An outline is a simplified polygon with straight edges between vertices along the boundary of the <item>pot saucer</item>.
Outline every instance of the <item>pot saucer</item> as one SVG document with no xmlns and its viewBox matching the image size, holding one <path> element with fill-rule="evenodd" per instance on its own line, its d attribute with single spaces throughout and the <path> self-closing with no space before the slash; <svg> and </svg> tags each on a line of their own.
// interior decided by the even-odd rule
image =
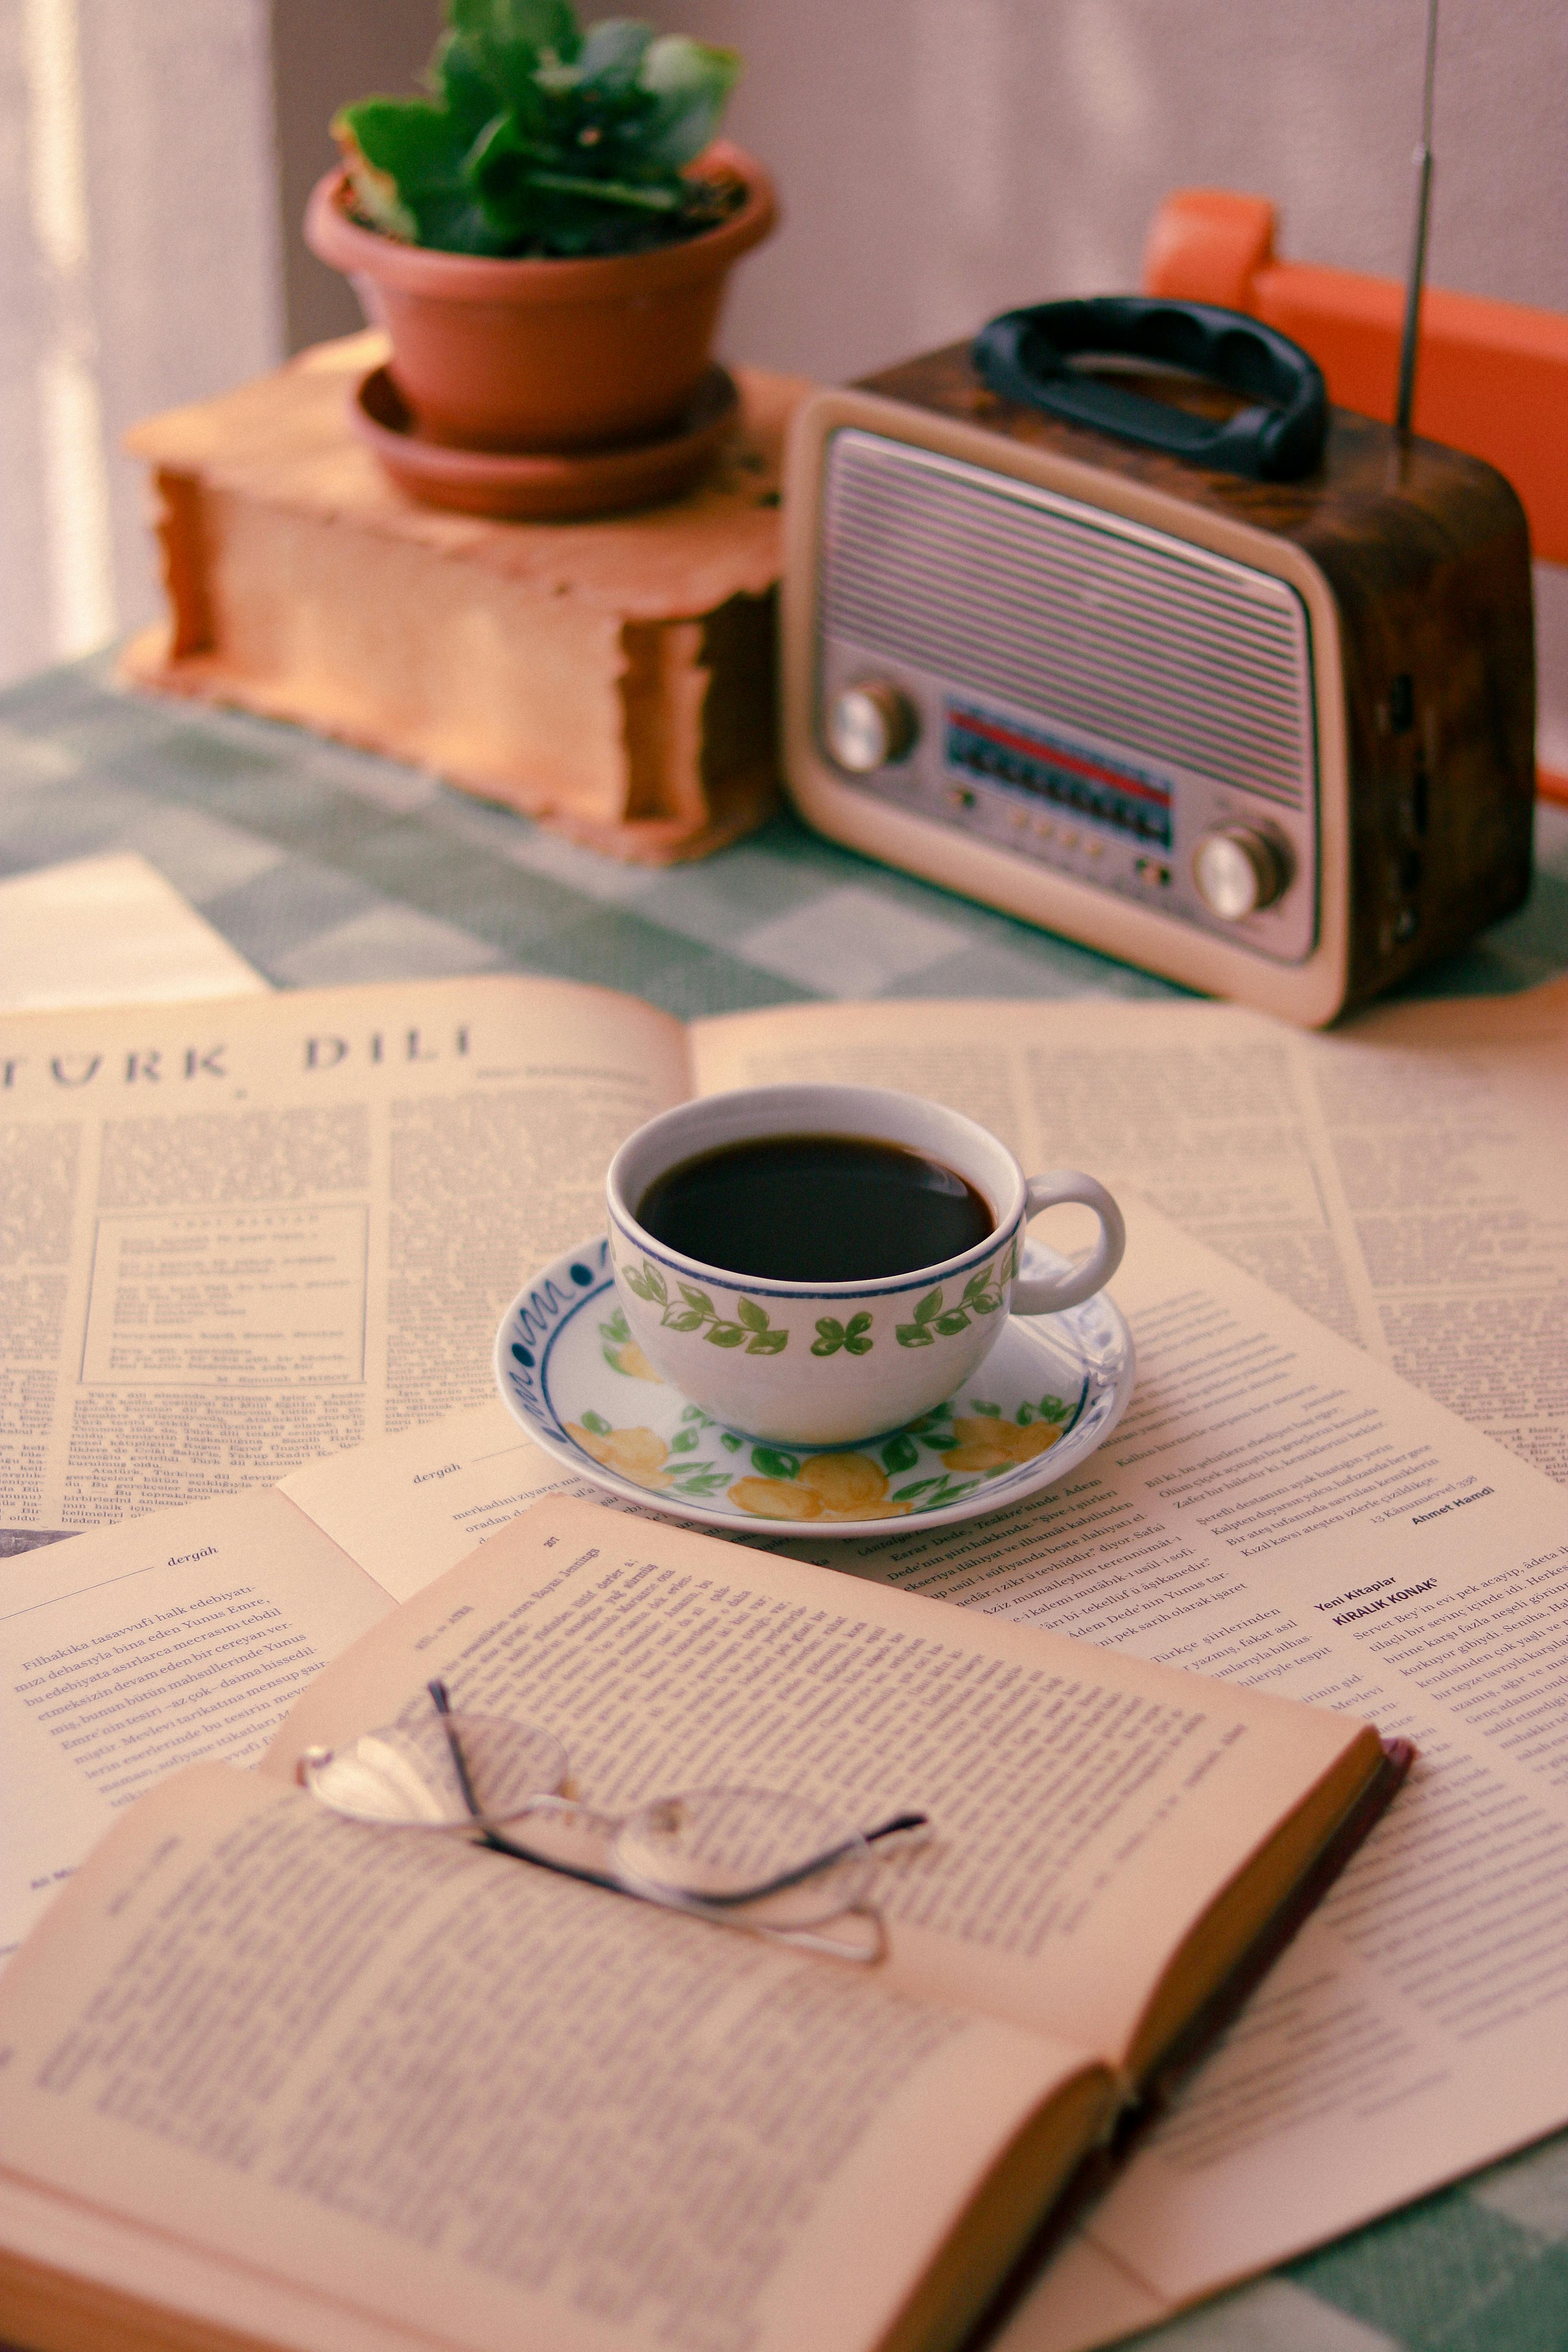
<svg viewBox="0 0 1568 2352">
<path fill-rule="evenodd" d="M 710 366 L 674 432 L 655 440 L 574 453 L 506 453 L 462 448 L 423 439 L 387 366 L 382 364 L 363 377 L 350 402 L 350 425 L 401 488 L 425 504 L 499 519 L 568 520 L 633 509 L 673 499 L 692 486 L 706 469 L 738 411 L 739 394 L 726 370 Z"/>
<path fill-rule="evenodd" d="M 910 1525 L 941 1526 L 1012 1506 L 1071 1472 L 1103 1443 L 1123 1413 L 1136 1378 L 1133 1342 L 1122 1316 L 1106 1293 L 1055 1316 L 1010 1319 L 991 1352 L 962 1391 L 904 1429 L 837 1450 L 769 1444 L 728 1427 L 662 1381 L 632 1341 L 614 1288 L 606 1240 L 598 1237 L 541 1269 L 507 1310 L 497 1336 L 494 1370 L 502 1398 L 533 1441 L 565 1467 L 623 1498 L 671 1517 L 755 1536 L 797 1529 L 816 1537 L 864 1537 Z M 1064 1261 L 1033 1242 L 1026 1245 L 1025 1271 L 1045 1275 Z"/>
</svg>

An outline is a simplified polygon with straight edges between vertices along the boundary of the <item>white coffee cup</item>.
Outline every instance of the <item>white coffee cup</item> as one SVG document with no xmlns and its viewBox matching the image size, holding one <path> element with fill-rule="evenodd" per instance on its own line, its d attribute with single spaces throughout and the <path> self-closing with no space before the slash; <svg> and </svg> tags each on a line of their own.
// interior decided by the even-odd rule
<svg viewBox="0 0 1568 2352">
<path fill-rule="evenodd" d="M 745 1433 L 777 1443 L 830 1445 L 857 1443 L 917 1418 L 963 1386 L 1000 1335 L 1008 1314 L 1046 1315 L 1082 1302 L 1105 1285 L 1122 1257 L 1125 1227 L 1114 1199 L 1093 1177 L 1071 1170 L 1028 1177 L 1000 1140 L 969 1118 L 917 1096 L 858 1086 L 787 1085 L 741 1089 L 692 1101 L 651 1119 L 625 1141 L 610 1165 L 606 1186 L 611 1259 L 631 1335 L 660 1374 L 691 1401 Z M 941 1263 L 889 1276 L 826 1283 L 773 1280 L 688 1257 L 646 1231 L 637 1214 L 655 1181 L 688 1161 L 738 1143 L 783 1136 L 860 1138 L 907 1147 L 959 1174 L 992 1209 L 993 1226 L 978 1244 Z M 1041 1279 L 1019 1277 L 1025 1227 L 1041 1210 L 1068 1202 L 1085 1204 L 1099 1217 L 1100 1235 L 1085 1258 Z"/>
</svg>

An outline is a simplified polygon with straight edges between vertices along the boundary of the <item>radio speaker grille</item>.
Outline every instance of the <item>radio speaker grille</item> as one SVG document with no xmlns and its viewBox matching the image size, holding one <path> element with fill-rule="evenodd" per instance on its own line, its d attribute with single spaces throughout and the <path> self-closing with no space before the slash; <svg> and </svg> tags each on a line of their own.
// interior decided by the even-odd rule
<svg viewBox="0 0 1568 2352">
<path fill-rule="evenodd" d="M 960 690 L 984 692 L 1157 762 L 1173 763 L 1292 810 L 1311 806 L 1314 768 L 1309 644 L 1304 609 L 1285 582 L 1078 503 L 858 429 L 837 434 L 829 452 L 821 588 L 824 625 L 832 637 L 929 671 Z"/>
</svg>

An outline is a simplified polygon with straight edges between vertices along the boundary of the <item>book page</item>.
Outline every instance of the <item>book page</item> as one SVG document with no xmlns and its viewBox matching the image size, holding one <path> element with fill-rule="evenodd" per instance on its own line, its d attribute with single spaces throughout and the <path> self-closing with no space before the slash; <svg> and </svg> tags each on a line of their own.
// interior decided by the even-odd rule
<svg viewBox="0 0 1568 2352">
<path fill-rule="evenodd" d="M 881 1084 L 929 1094 L 973 1115 L 1005 1139 L 1030 1172 L 1068 1165 L 1142 1192 L 1199 1237 L 1550 1475 L 1568 1484 L 1568 991 L 1552 986 L 1507 999 L 1384 1007 L 1331 1035 L 1307 1035 L 1232 1005 L 1100 1003 L 801 1005 L 698 1024 L 691 1034 L 699 1091 L 805 1077 Z M 1037 1228 L 1042 1238 L 1081 1247 L 1073 1213 L 1063 1210 Z"/>
<path fill-rule="evenodd" d="M 490 1396 L 492 1338 L 504 1306 L 543 1259 L 603 1229 L 603 1170 L 627 1131 L 687 1092 L 684 1040 L 679 1024 L 636 1001 L 550 981 L 489 977 L 278 995 L 255 1001 L 0 1017 L 0 1313 L 8 1330 L 0 1430 L 0 1527 L 77 1528 L 265 1484 L 315 1458 L 413 1427 Z"/>
<path fill-rule="evenodd" d="M 386 1440 L 303 1467 L 281 1482 L 281 1490 L 398 1601 L 407 1600 L 504 1528 L 545 1492 L 566 1492 L 591 1500 L 597 1491 L 584 1479 L 574 1479 L 527 1434 L 498 1395 L 490 1400 Z"/>
<path fill-rule="evenodd" d="M 4 1963 L 119 1811 L 172 1769 L 196 1758 L 223 1757 L 240 1763 L 259 1757 L 296 1696 L 331 1658 L 392 1609 L 390 1598 L 284 1496 L 268 1491 L 161 1513 L 35 1551 L 8 1564 L 0 1593 L 0 1789 L 26 1792 L 26 1805 L 9 1802 L 0 1864 L 0 1963 Z"/>
<path fill-rule="evenodd" d="M 1352 2228 L 1568 2120 L 1568 1730 L 1560 1704 L 1568 1591 L 1568 1515 L 1556 1485 L 1131 1199 L 1127 1260 L 1112 1286 L 1136 1336 L 1141 1377 L 1129 1413 L 1099 1454 L 1033 1502 L 960 1528 L 832 1546 L 834 1565 L 973 1609 L 1361 1717 L 1415 1742 L 1420 1759 L 1401 1796 L 1094 2215 L 1079 2252 L 1063 2254 L 1005 2338 L 1008 2352 L 1077 2352 Z M 1114 2274 L 1132 2288 L 1107 2301 L 1094 2283 Z"/>
<path fill-rule="evenodd" d="M 360 1642 L 300 1697 L 263 1767 L 288 1778 L 306 1745 L 337 1746 L 384 1722 L 427 1715 L 426 1680 L 442 1675 L 458 1709 L 538 1723 L 566 1748 L 574 1789 L 595 1808 L 618 1814 L 665 1792 L 719 1785 L 780 1787 L 814 1799 L 847 1825 L 869 1826 L 913 1808 L 934 1823 L 928 1843 L 880 1864 L 876 1883 L 892 1948 L 882 1973 L 914 1996 L 981 2008 L 1126 2064 L 1140 2017 L 1167 1959 L 1198 1915 L 1355 1739 L 1342 1718 L 947 1609 L 679 1527 L 553 1496 L 542 1502 Z"/>
<path fill-rule="evenodd" d="M 473 2352 L 605 2352 L 636 2345 L 674 2352 L 864 2352 L 894 2342 L 900 2307 L 991 2168 L 1046 2102 L 1061 2099 L 1059 2143 L 1036 2160 L 1036 2195 L 1047 2197 L 1108 2109 L 1104 2072 L 1039 2037 L 906 1999 L 875 1974 L 815 1960 L 453 1842 L 345 1822 L 262 1777 L 204 1765 L 164 1783 L 117 1825 L 0 1990 L 0 2141 L 11 2174 L 307 2289 L 346 2315 Z M 218 2317 L 247 2326 L 243 2267 Z M 957 2316 L 971 2316 L 989 2274 L 983 2268 L 959 2298 Z"/>
</svg>

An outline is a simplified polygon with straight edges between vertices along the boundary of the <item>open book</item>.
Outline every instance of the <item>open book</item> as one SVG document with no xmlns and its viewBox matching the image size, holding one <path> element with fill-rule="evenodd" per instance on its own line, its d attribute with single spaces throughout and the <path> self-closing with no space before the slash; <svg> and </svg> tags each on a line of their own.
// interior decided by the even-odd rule
<svg viewBox="0 0 1568 2352">
<path fill-rule="evenodd" d="M 51 2352 L 130 2346 L 447 2347 L 851 2352 L 955 2346 L 978 2321 L 1072 2178 L 1214 2023 L 1376 1815 L 1408 1759 L 1355 1719 L 563 1497 L 549 1497 L 363 1635 L 305 1690 L 257 1772 L 202 1763 L 161 1781 L 127 1811 L 46 1915 L 0 1985 L 0 2334 Z M 575 1790 L 605 1810 L 717 1782 L 787 1789 L 863 1822 L 913 1807 L 931 1815 L 931 1842 L 879 1867 L 889 1957 L 861 1969 L 556 1876 L 458 1839 L 342 1820 L 293 1786 L 298 1755 L 420 1710 L 434 1675 L 465 1711 L 540 1723 L 566 1747 Z M 16 2215 L 31 2209 L 31 2254 L 16 2252 Z"/>
</svg>

